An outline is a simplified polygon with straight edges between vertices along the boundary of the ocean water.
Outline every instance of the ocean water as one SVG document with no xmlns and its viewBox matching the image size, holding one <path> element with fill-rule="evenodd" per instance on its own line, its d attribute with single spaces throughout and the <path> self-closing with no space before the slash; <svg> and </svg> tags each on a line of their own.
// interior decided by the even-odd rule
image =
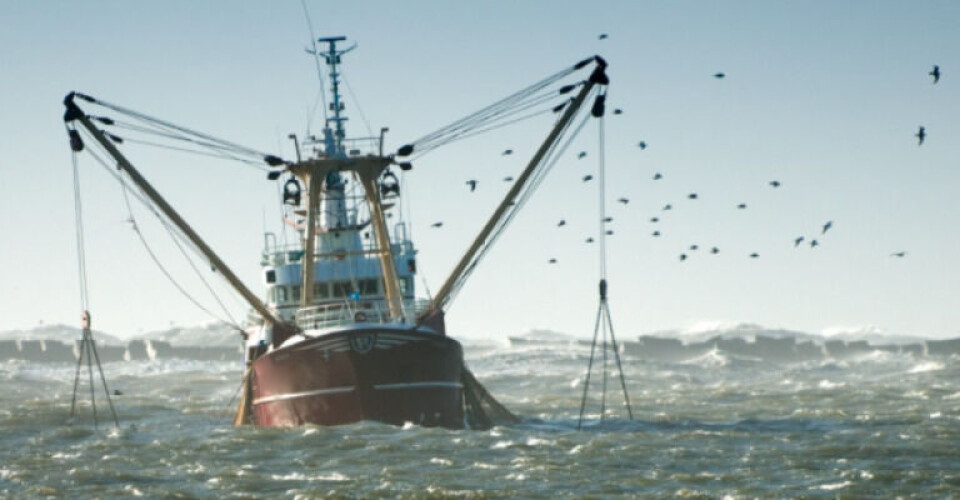
<svg viewBox="0 0 960 500">
<path fill-rule="evenodd" d="M 634 419 L 628 419 L 619 384 L 611 365 L 604 420 L 600 418 L 600 372 L 595 371 L 583 430 L 576 429 L 589 351 L 580 347 L 465 346 L 469 366 L 493 394 L 524 419 L 522 423 L 483 431 L 455 431 L 409 425 L 401 428 L 368 422 L 348 426 L 269 429 L 230 426 L 234 397 L 239 387 L 240 363 L 168 361 L 111 363 L 104 366 L 109 385 L 125 393 L 114 400 L 122 424 L 118 430 L 108 421 L 103 397 L 98 399 L 99 427 L 93 428 L 87 385 L 83 382 L 78 419 L 68 423 L 74 365 L 0 362 L 0 497 L 51 497 L 250 498 L 254 497 L 333 498 L 897 498 L 948 498 L 960 496 L 960 359 L 874 353 L 861 359 L 780 365 L 711 354 L 684 363 L 659 363 L 623 358 Z"/>
</svg>

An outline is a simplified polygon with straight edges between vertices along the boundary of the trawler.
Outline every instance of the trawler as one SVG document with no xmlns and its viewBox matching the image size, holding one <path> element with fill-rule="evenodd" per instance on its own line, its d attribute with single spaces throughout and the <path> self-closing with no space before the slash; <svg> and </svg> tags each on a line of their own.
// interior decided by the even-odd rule
<svg viewBox="0 0 960 500">
<path fill-rule="evenodd" d="M 399 425 L 407 423 L 451 428 L 486 427 L 497 421 L 517 418 L 493 398 L 466 368 L 460 343 L 447 334 L 443 309 L 525 199 L 547 163 L 558 157 L 557 144 L 590 93 L 606 85 L 605 62 L 599 57 L 588 58 L 534 86 L 422 140 L 410 142 L 391 154 L 384 154 L 384 131 L 377 137 L 347 138 L 345 126 L 347 119 L 340 89 L 340 63 L 346 51 L 338 46 L 346 37 L 319 38 L 325 49 L 313 53 L 327 65 L 332 99 L 322 136 L 292 137 L 296 146 L 296 161 L 261 153 L 143 115 L 78 92 L 65 98 L 67 126 L 74 152 L 85 149 L 81 131 L 94 140 L 92 144 L 114 159 L 131 184 L 151 202 L 251 306 L 251 320 L 245 330 L 245 388 L 234 423 L 264 426 L 335 425 L 370 420 Z M 419 299 L 416 288 L 417 252 L 397 208 L 401 191 L 396 169 L 411 170 L 412 164 L 404 159 L 435 146 L 445 134 L 461 135 L 511 115 L 495 109 L 520 109 L 537 99 L 542 107 L 545 87 L 594 62 L 595 68 L 590 78 L 549 91 L 552 111 L 559 115 L 547 137 L 435 296 Z M 266 233 L 261 262 L 265 301 L 246 287 L 212 249 L 160 195 L 121 152 L 121 131 L 99 127 L 120 125 L 120 120 L 87 114 L 78 106 L 78 100 L 138 119 L 150 119 L 150 126 L 218 152 L 229 151 L 234 158 L 248 155 L 270 166 L 268 179 L 281 183 L 286 222 L 297 230 L 298 241 L 283 244 L 274 233 Z M 604 93 L 598 93 L 593 108 L 594 117 L 602 114 Z"/>
</svg>

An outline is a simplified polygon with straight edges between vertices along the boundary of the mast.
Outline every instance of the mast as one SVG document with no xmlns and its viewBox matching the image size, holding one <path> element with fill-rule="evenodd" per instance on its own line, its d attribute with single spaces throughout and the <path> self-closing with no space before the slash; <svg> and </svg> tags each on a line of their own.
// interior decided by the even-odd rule
<svg viewBox="0 0 960 500">
<path fill-rule="evenodd" d="M 452 292 L 462 277 L 464 272 L 484 245 L 492 232 L 512 205 L 530 177 L 540 165 L 544 157 L 551 149 L 561 134 L 578 111 L 595 84 L 602 84 L 606 77 L 603 72 L 607 64 L 598 57 L 596 61 L 598 65 L 591 76 L 584 84 L 579 93 L 568 106 L 547 137 L 516 181 L 449 276 L 433 299 L 429 308 L 431 312 L 441 310 L 449 299 Z"/>
<path fill-rule="evenodd" d="M 144 193 L 164 214 L 171 222 L 175 224 L 202 254 L 209 260 L 211 264 L 266 322 L 279 326 L 281 322 L 268 308 L 236 275 L 173 208 L 106 137 L 103 132 L 96 127 L 89 118 L 73 101 L 75 94 L 70 92 L 64 101 L 67 111 L 65 118 L 75 118 L 87 129 L 94 138 L 117 162 L 118 168 L 126 172 L 130 178 Z"/>
</svg>

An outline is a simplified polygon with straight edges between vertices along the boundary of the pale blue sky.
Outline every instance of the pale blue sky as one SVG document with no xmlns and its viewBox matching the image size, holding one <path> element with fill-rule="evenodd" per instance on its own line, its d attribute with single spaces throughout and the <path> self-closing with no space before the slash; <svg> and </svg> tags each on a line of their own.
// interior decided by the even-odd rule
<svg viewBox="0 0 960 500">
<path fill-rule="evenodd" d="M 600 52 L 609 62 L 611 104 L 625 114 L 607 117 L 607 162 L 610 199 L 628 195 L 632 203 L 609 205 L 616 233 L 609 241 L 611 309 L 619 338 L 713 321 L 743 321 L 816 332 L 831 328 L 873 326 L 890 333 L 940 337 L 960 335 L 960 203 L 956 195 L 960 182 L 960 2 L 753 1 L 723 2 L 570 2 L 330 2 L 308 1 L 317 36 L 344 35 L 360 47 L 344 59 L 351 134 L 366 134 L 358 105 L 374 130 L 387 125 L 392 148 L 431 131 L 589 55 Z M 70 155 L 60 118 L 64 93 L 76 90 L 252 147 L 293 155 L 285 134 L 304 131 L 318 89 L 312 60 L 302 52 L 309 40 L 300 2 L 10 2 L 0 4 L 0 330 L 79 320 Z M 447 317 L 454 336 L 499 338 L 541 327 L 583 336 L 591 334 L 596 306 L 597 256 L 583 240 L 595 231 L 596 187 L 579 180 L 596 169 L 597 131 L 591 123 L 464 288 Z M 540 122 L 460 143 L 422 159 L 407 178 L 421 273 L 435 290 L 506 189 L 499 179 L 520 169 L 549 126 Z M 88 157 L 81 157 L 91 301 L 98 328 L 122 335 L 208 319 L 173 289 L 149 260 L 129 226 L 118 186 Z M 260 172 L 242 165 L 129 147 L 129 156 L 255 290 L 261 291 L 258 268 L 263 226 L 276 230 L 276 193 Z M 136 215 L 176 275 L 207 304 L 213 303 L 141 209 Z M 792 248 L 793 237 L 814 235 L 827 219 L 835 222 L 818 249 Z M 683 264 L 676 257 L 694 242 L 702 247 Z M 921 124 L 927 127 L 927 143 L 919 148 L 913 135 Z M 938 63 L 944 75 L 936 86 L 926 73 Z M 479 178 L 478 192 L 468 196 L 464 180 Z M 244 305 L 230 298 L 235 317 L 245 313 Z M 445 220 L 443 230 L 430 230 L 429 223 Z M 518 152 L 510 158 L 498 154 L 508 146 Z M 561 216 L 570 222 L 562 231 L 554 226 Z M 774 178 L 784 184 L 776 191 L 766 184 Z M 722 249 L 715 257 L 703 251 L 713 245 Z M 889 253 L 907 250 L 905 259 L 890 258 Z"/>
</svg>

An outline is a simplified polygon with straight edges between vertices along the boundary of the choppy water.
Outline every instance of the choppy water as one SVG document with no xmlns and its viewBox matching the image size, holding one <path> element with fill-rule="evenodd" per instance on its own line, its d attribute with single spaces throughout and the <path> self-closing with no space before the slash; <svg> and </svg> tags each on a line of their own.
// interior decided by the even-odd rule
<svg viewBox="0 0 960 500">
<path fill-rule="evenodd" d="M 386 426 L 372 422 L 333 428 L 314 427 L 285 429 L 233 428 L 229 422 L 240 375 L 239 363 L 165 362 L 112 363 L 105 366 L 109 384 L 125 393 L 114 400 L 122 422 L 119 432 L 104 424 L 94 431 L 88 404 L 81 408 L 79 421 L 67 426 L 74 366 L 0 362 L 0 497 L 258 497 L 541 498 L 674 497 L 687 498 L 820 497 L 941 498 L 960 493 L 960 358 L 918 359 L 905 355 L 878 354 L 857 360 L 782 366 L 710 355 L 688 362 L 670 365 L 624 359 L 635 419 L 627 420 L 617 380 L 608 380 L 608 419 L 599 422 L 597 398 L 583 431 L 575 431 L 588 351 L 576 348 L 523 348 L 468 346 L 465 354 L 478 379 L 525 420 L 523 424 L 480 432 Z"/>
</svg>

